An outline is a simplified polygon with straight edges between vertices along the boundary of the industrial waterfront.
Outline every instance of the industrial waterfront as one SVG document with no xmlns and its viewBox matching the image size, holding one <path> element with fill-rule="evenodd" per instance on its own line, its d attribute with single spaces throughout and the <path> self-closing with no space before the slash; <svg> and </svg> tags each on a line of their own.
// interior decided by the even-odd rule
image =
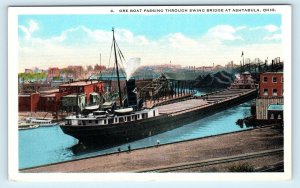
<svg viewBox="0 0 300 188">
<path fill-rule="evenodd" d="M 19 169 L 23 172 L 86 172 L 135 171 L 139 172 L 164 171 L 182 171 L 189 172 L 191 168 L 222 163 L 234 165 L 230 167 L 216 167 L 207 171 L 262 171 L 266 170 L 277 171 L 283 171 L 283 101 L 283 62 L 278 56 L 269 63 L 267 58 L 264 62 L 259 59 L 249 60 L 245 63 L 244 51 L 242 51 L 240 66 L 230 62 L 224 67 L 220 65 L 209 67 L 188 66 L 188 68 L 174 67 L 170 64 L 165 65 L 166 70 L 157 69 L 159 74 L 150 73 L 150 78 L 146 77 L 145 71 L 137 71 L 142 59 L 137 57 L 126 60 L 116 40 L 114 27 L 112 29 L 112 43 L 110 53 L 114 60 L 113 67 L 106 70 L 105 66 L 98 65 L 85 67 L 79 66 L 68 66 L 67 68 L 49 67 L 47 71 L 36 68 L 35 70 L 26 69 L 24 73 L 19 73 Z M 104 163 L 110 156 L 113 158 L 120 154 L 124 156 L 118 160 L 122 165 L 112 162 Z M 273 162 L 264 167 L 256 158 L 263 158 Z M 151 154 L 157 154 L 156 146 L 163 152 L 158 156 L 153 158 Z M 133 158 L 128 161 L 129 157 L 122 154 L 132 152 Z M 102 161 L 101 164 L 93 164 L 93 160 Z M 243 161 L 243 163 L 230 164 L 235 161 Z M 252 161 L 250 165 L 244 162 Z"/>
<path fill-rule="evenodd" d="M 105 149 L 74 154 L 70 147 L 76 144 L 79 141 L 74 138 L 64 134 L 58 126 L 48 127 L 43 127 L 21 131 L 19 131 L 19 167 L 20 169 L 42 165 L 87 157 L 100 155 L 117 152 L 119 147 L 123 151 L 128 149 L 128 144 L 133 149 L 156 145 L 159 139 L 160 144 L 171 143 L 180 141 L 194 139 L 214 135 L 238 131 L 248 129 L 245 127 L 242 128 L 236 125 L 236 120 L 250 115 L 250 106 L 252 101 L 247 102 L 226 110 L 220 112 L 213 115 L 185 125 L 179 128 L 147 138 L 106 149 Z"/>
<path fill-rule="evenodd" d="M 70 80 L 66 82 L 62 80 L 56 85 L 42 85 L 38 82 L 29 83 L 23 78 L 20 83 L 19 106 L 19 171 L 24 172 L 125 172 L 131 171 L 138 172 L 177 172 L 244 171 L 248 172 L 259 171 L 283 171 L 283 73 L 283 63 L 279 58 L 272 60 L 272 64 L 243 64 L 239 67 L 234 68 L 231 62 L 231 70 L 221 69 L 205 71 L 196 71 L 196 67 L 190 67 L 186 70 L 161 73 L 153 79 L 123 78 L 118 74 L 118 59 L 115 55 L 115 64 L 117 72 L 117 79 L 106 80 L 101 71 L 97 78 Z M 101 163 L 96 165 L 91 161 L 104 161 L 119 155 L 123 156 L 118 160 L 122 165 L 113 162 L 108 164 Z M 60 69 L 49 68 L 48 75 L 54 77 L 47 82 L 55 83 L 55 74 L 60 74 Z M 152 154 L 157 154 L 157 146 L 162 152 L 158 158 L 152 158 Z M 128 161 L 128 157 L 123 154 L 128 152 L 133 156 L 132 161 Z M 260 160 L 268 160 L 269 163 L 264 165 Z M 117 45 L 113 36 L 113 46 Z M 199 155 L 198 150 L 205 155 Z"/>
</svg>

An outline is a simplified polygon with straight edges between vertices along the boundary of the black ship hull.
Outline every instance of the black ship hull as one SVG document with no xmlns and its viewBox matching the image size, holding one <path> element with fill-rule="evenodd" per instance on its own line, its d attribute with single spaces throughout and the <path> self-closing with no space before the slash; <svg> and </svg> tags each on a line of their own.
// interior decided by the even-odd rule
<svg viewBox="0 0 300 188">
<path fill-rule="evenodd" d="M 176 115 L 162 115 L 151 118 L 135 121 L 116 124 L 106 125 L 84 126 L 76 126 L 60 125 L 61 128 L 64 133 L 76 138 L 85 145 L 90 146 L 90 145 L 103 147 L 107 146 L 120 144 L 144 138 L 174 129 L 184 125 L 195 121 L 207 116 L 242 103 L 255 98 L 257 95 L 257 90 L 253 90 L 253 91 L 243 95 L 211 105 L 198 109 L 184 113 L 180 113 Z"/>
</svg>

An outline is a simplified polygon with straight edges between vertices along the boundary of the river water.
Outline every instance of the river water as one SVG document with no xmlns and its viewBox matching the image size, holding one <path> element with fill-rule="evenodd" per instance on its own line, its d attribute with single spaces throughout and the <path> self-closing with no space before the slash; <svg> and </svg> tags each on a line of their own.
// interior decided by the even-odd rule
<svg viewBox="0 0 300 188">
<path fill-rule="evenodd" d="M 250 101 L 207 117 L 173 130 L 140 140 L 114 147 L 106 149 L 78 154 L 74 154 L 70 148 L 72 146 L 78 143 L 78 140 L 70 136 L 64 134 L 61 130 L 59 126 L 49 127 L 40 127 L 35 129 L 19 131 L 19 167 L 20 169 L 58 162 L 110 153 L 117 152 L 119 147 L 122 150 L 127 150 L 128 145 L 130 145 L 132 149 L 156 145 L 157 140 L 159 140 L 160 144 L 169 143 L 215 135 L 243 130 L 248 128 L 241 128 L 234 123 L 239 119 L 250 115 L 250 106 L 251 102 Z"/>
</svg>

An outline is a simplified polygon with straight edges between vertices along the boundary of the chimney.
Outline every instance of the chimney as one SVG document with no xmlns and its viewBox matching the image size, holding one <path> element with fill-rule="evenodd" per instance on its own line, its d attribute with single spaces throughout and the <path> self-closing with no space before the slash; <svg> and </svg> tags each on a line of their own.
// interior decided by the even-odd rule
<svg viewBox="0 0 300 188">
<path fill-rule="evenodd" d="M 130 80 L 126 81 L 126 88 L 127 96 L 128 106 L 136 106 L 137 104 L 137 97 L 136 93 L 133 92 L 135 88 L 135 79 L 128 79 Z"/>
</svg>

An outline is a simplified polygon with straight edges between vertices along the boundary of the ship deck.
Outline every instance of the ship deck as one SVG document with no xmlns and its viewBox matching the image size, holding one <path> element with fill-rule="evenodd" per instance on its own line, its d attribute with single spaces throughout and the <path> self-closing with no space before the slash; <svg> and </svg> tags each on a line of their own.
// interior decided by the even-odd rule
<svg viewBox="0 0 300 188">
<path fill-rule="evenodd" d="M 192 109 L 207 105 L 208 103 L 208 102 L 202 99 L 190 99 L 186 100 L 174 103 L 161 106 L 158 107 L 159 113 L 162 114 L 170 114 L 183 111 Z"/>
<path fill-rule="evenodd" d="M 189 98 L 186 99 L 175 103 L 165 104 L 167 105 L 158 106 L 159 113 L 162 114 L 168 114 L 168 115 L 180 113 L 188 110 L 192 110 L 197 108 L 201 108 L 211 104 L 218 103 L 232 98 L 237 97 L 242 95 L 253 91 L 255 89 L 226 89 L 221 91 L 215 92 L 208 94 L 203 95 L 199 97 Z"/>
</svg>

